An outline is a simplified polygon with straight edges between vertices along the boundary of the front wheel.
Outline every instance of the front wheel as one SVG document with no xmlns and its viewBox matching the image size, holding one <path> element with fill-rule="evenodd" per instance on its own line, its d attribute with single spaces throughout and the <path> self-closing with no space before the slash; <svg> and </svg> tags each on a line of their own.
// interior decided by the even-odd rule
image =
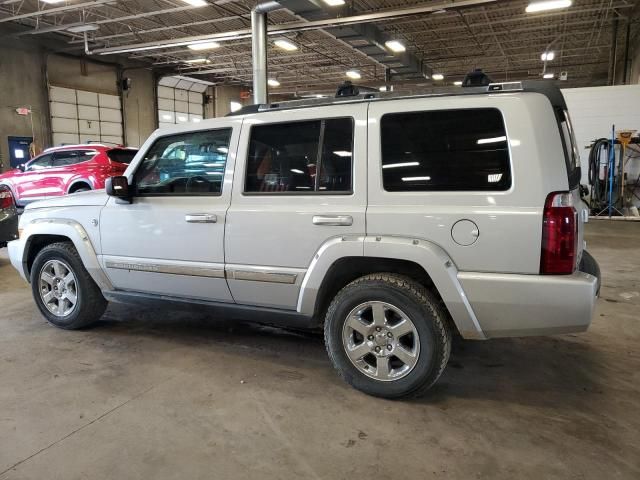
<svg viewBox="0 0 640 480">
<path fill-rule="evenodd" d="M 34 300 L 39 309 L 48 322 L 57 327 L 65 329 L 77 329 L 85 327 L 99 320 L 106 308 L 107 303 L 98 287 L 84 267 L 77 251 L 71 243 L 63 242 L 52 244 L 45 247 L 39 252 L 34 261 L 31 271 L 31 283 Z"/>
<path fill-rule="evenodd" d="M 361 277 L 343 288 L 333 300 L 327 312 L 324 329 L 326 347 L 333 365 L 347 383 L 368 394 L 391 399 L 409 396 L 418 396 L 430 388 L 440 376 L 447 364 L 451 347 L 451 335 L 440 302 L 421 285 L 407 277 L 389 273 L 379 273 Z"/>
</svg>

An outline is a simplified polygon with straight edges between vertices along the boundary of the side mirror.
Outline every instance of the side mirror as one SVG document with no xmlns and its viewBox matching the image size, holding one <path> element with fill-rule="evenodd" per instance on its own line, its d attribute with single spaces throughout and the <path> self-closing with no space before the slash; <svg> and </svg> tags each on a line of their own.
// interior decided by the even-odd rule
<svg viewBox="0 0 640 480">
<path fill-rule="evenodd" d="M 123 176 L 115 176 L 106 179 L 105 185 L 106 193 L 110 196 L 125 200 L 131 203 L 131 194 L 127 177 Z"/>
<path fill-rule="evenodd" d="M 18 169 L 23 172 L 26 170 L 26 164 L 24 163 L 22 163 L 18 165 Z"/>
</svg>

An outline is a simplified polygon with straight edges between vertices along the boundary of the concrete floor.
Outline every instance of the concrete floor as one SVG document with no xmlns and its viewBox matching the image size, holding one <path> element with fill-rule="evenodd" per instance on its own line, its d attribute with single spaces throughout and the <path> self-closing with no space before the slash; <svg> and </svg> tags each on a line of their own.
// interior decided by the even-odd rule
<svg viewBox="0 0 640 480">
<path fill-rule="evenodd" d="M 416 402 L 384 401 L 361 394 L 342 383 L 329 365 L 320 336 L 289 333 L 276 329 L 238 324 L 180 312 L 111 306 L 98 328 L 70 333 L 48 326 L 37 313 L 28 288 L 9 265 L 5 249 L 0 251 L 0 480 L 9 479 L 290 479 L 423 478 L 550 479 L 640 479 L 640 308 L 640 223 L 595 221 L 588 227 L 589 249 L 602 265 L 604 283 L 594 323 L 588 334 L 478 342 L 456 341 L 448 369 L 430 395 Z"/>
</svg>

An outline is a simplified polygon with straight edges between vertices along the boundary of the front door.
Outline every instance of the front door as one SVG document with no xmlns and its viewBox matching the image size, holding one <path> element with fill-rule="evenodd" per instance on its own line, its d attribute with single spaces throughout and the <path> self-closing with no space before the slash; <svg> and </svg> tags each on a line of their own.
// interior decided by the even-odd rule
<svg viewBox="0 0 640 480">
<path fill-rule="evenodd" d="M 365 235 L 366 185 L 366 161 L 367 103 L 261 113 L 245 117 L 238 154 L 238 167 L 234 180 L 234 194 L 229 212 L 225 242 L 227 278 L 232 293 L 237 303 L 289 309 L 295 309 L 302 281 L 317 251 L 327 242 L 348 237 L 357 240 Z"/>
<path fill-rule="evenodd" d="M 24 171 L 16 173 L 14 179 L 16 200 L 21 205 L 33 201 L 46 199 L 48 190 L 48 173 L 52 167 L 52 154 L 43 154 L 26 164 Z"/>
<path fill-rule="evenodd" d="M 144 154 L 136 158 L 127 171 L 134 195 L 130 205 L 111 197 L 101 214 L 100 224 L 101 238 L 101 262 L 114 287 L 121 290 L 212 301 L 233 302 L 224 275 L 224 234 L 226 215 L 231 196 L 230 190 L 240 121 L 236 120 L 215 121 L 215 126 L 204 130 L 186 132 L 178 126 L 175 133 L 156 133 L 146 143 L 142 150 Z"/>
</svg>

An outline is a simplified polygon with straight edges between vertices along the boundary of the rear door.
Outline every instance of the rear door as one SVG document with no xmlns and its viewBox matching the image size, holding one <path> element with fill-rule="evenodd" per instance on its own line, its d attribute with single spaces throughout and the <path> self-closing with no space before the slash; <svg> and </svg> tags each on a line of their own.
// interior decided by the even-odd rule
<svg viewBox="0 0 640 480">
<path fill-rule="evenodd" d="M 290 309 L 295 309 L 301 282 L 314 256 L 320 247 L 329 240 L 346 236 L 357 238 L 365 235 L 366 185 L 366 120 L 367 104 L 346 105 L 263 113 L 246 116 L 243 125 L 238 154 L 239 166 L 234 177 L 233 199 L 229 210 L 225 241 L 227 279 L 234 299 L 239 303 Z"/>
</svg>

